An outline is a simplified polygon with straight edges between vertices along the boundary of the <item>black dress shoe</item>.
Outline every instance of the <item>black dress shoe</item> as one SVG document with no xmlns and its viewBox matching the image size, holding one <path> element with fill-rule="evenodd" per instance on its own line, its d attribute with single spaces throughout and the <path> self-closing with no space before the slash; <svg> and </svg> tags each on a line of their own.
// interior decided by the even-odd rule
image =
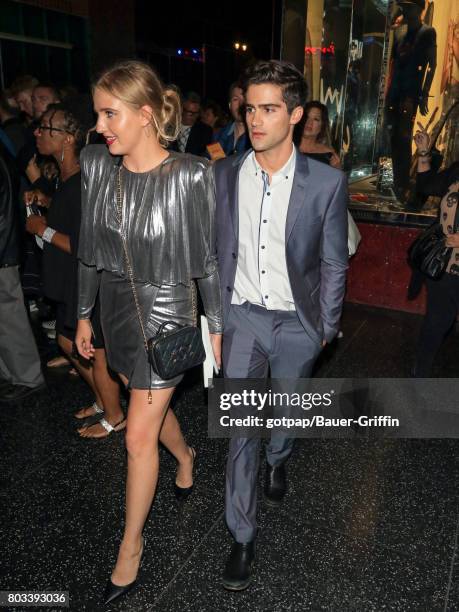
<svg viewBox="0 0 459 612">
<path fill-rule="evenodd" d="M 103 597 L 104 603 L 106 605 L 121 597 L 125 595 L 137 585 L 137 576 L 136 579 L 130 583 L 126 585 L 116 585 L 109 579 L 106 585 Z M 143 542 L 141 555 L 139 563 L 139 571 L 142 562 L 145 548 L 145 538 L 143 538 Z"/>
<path fill-rule="evenodd" d="M 252 580 L 252 568 L 255 557 L 255 539 L 254 541 L 244 544 L 234 542 L 224 570 L 222 585 L 225 589 L 233 591 L 241 591 L 247 588 Z"/>
<path fill-rule="evenodd" d="M 180 487 L 174 482 L 174 490 L 175 496 L 178 502 L 182 503 L 186 501 L 193 491 L 194 487 L 194 483 L 189 487 Z M 191 449 L 193 456 L 193 471 L 195 466 L 196 460 L 196 452 L 194 448 Z"/>
<path fill-rule="evenodd" d="M 33 387 L 29 387 L 22 385 L 14 385 L 3 387 L 0 391 L 0 402 L 9 403 L 14 403 L 19 402 L 23 400 L 33 394 L 45 389 L 47 384 L 41 383 L 40 385 Z"/>
<path fill-rule="evenodd" d="M 273 506 L 278 506 L 282 501 L 285 495 L 287 487 L 285 464 L 273 467 L 267 463 L 266 466 L 266 474 L 264 486 L 264 493 L 266 504 Z"/>
<path fill-rule="evenodd" d="M 106 586 L 103 598 L 104 600 L 104 604 L 106 605 L 123 596 L 127 594 L 137 583 L 137 579 L 127 585 L 121 586 L 116 585 L 109 579 Z"/>
</svg>

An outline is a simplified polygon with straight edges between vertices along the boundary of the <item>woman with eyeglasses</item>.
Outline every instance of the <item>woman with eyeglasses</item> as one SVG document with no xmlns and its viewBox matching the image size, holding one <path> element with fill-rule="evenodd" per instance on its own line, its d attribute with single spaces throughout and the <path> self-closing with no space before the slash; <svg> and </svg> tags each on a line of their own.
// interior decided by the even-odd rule
<svg viewBox="0 0 459 612">
<path fill-rule="evenodd" d="M 93 364 L 75 357 L 73 347 L 77 323 L 77 254 L 81 214 L 81 181 L 79 155 L 85 144 L 87 132 L 93 122 L 92 113 L 88 104 L 80 95 L 72 101 L 51 105 L 41 118 L 41 122 L 35 131 L 38 151 L 42 154 L 54 157 L 59 165 L 60 175 L 57 189 L 53 196 L 46 216 L 34 214 L 27 218 L 26 228 L 29 233 L 40 236 L 44 242 L 43 265 L 43 281 L 45 295 L 56 303 L 56 331 L 58 345 L 94 393 L 96 400 L 92 407 L 78 411 L 77 418 L 95 416 L 96 424 L 88 419 L 78 431 L 84 437 L 105 437 L 113 431 L 121 431 L 125 426 L 125 420 L 119 401 L 119 384 L 108 373 L 101 330 L 96 316 L 92 319 L 96 349 Z M 100 413 L 105 412 L 101 420 Z"/>
</svg>

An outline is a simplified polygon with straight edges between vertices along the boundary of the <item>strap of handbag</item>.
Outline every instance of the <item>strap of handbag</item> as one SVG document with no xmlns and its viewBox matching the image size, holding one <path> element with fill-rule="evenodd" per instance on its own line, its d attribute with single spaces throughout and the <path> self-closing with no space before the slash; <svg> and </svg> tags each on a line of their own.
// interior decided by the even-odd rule
<svg viewBox="0 0 459 612">
<path fill-rule="evenodd" d="M 145 349 L 148 358 L 148 340 L 146 336 L 145 328 L 143 323 L 137 291 L 135 286 L 133 270 L 130 260 L 128 252 L 126 235 L 123 229 L 123 196 L 121 172 L 122 168 L 121 162 L 118 166 L 117 175 L 116 195 L 117 205 L 116 214 L 122 240 L 125 261 L 129 280 L 134 300 L 138 318 L 142 334 Z M 197 327 L 197 303 L 195 283 L 191 279 L 192 314 L 193 318 L 193 326 Z M 151 384 L 148 395 L 148 403 L 152 404 L 151 388 Z M 150 369 L 150 378 L 151 376 L 151 367 Z"/>
</svg>

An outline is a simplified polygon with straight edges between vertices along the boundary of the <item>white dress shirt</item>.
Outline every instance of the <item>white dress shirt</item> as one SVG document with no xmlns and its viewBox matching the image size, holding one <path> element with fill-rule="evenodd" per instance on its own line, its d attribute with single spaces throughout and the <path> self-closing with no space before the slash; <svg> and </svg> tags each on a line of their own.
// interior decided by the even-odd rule
<svg viewBox="0 0 459 612">
<path fill-rule="evenodd" d="M 295 307 L 290 285 L 287 268 L 285 246 L 285 227 L 295 168 L 296 150 L 293 146 L 292 154 L 284 166 L 274 174 L 270 184 L 268 175 L 259 165 L 252 150 L 241 167 L 239 175 L 239 241 L 238 260 L 232 300 L 232 304 L 241 304 L 245 302 L 263 306 L 269 310 L 294 311 Z"/>
</svg>

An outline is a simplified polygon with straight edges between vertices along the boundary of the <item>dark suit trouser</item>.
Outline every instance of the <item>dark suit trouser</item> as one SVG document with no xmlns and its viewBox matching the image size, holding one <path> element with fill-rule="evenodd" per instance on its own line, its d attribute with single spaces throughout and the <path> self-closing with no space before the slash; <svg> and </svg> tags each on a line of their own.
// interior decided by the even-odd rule
<svg viewBox="0 0 459 612">
<path fill-rule="evenodd" d="M 312 340 L 305 332 L 295 312 L 275 311 L 245 303 L 241 306 L 232 305 L 225 327 L 223 345 L 223 362 L 225 378 L 266 378 L 270 367 L 272 378 L 305 378 L 310 376 L 315 361 L 321 350 L 320 344 Z M 226 520 L 230 531 L 237 542 L 244 543 L 251 541 L 256 537 L 256 499 L 259 464 L 260 438 L 232 438 L 230 442 L 226 474 Z M 274 432 L 266 448 L 266 457 L 269 464 L 275 466 L 284 462 L 290 454 L 295 441 L 283 432 Z"/>
<path fill-rule="evenodd" d="M 27 315 L 17 266 L 0 268 L 0 377 L 10 383 L 32 387 L 38 386 L 44 382 L 38 351 L 35 340 Z"/>
<path fill-rule="evenodd" d="M 391 153 L 393 169 L 394 186 L 399 189 L 405 189 L 409 186 L 410 170 L 412 155 L 412 150 L 413 130 L 418 107 L 417 104 L 413 98 L 406 97 L 392 103 L 387 112 L 388 120 L 388 127 L 390 135 L 391 145 Z"/>
</svg>

